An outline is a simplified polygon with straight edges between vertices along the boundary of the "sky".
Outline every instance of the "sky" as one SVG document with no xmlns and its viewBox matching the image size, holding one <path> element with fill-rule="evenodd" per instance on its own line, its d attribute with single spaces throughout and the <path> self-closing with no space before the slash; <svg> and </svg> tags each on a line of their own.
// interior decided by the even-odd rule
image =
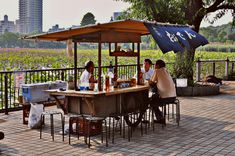
<svg viewBox="0 0 235 156">
<path fill-rule="evenodd" d="M 119 1 L 109 0 L 43 0 L 43 31 L 46 31 L 54 25 L 59 23 L 59 27 L 63 28 L 67 28 L 73 25 L 79 25 L 81 21 L 83 16 L 88 12 L 93 13 L 97 22 L 102 23 L 109 22 L 112 15 L 113 17 L 113 12 L 120 12 L 128 8 L 130 4 Z M 10 21 L 14 21 L 19 18 L 18 7 L 18 0 L 0 0 L 0 20 L 2 20 L 3 16 L 7 14 Z M 228 14 L 212 25 L 215 26 L 225 24 L 232 21 L 232 14 Z M 211 25 L 208 23 L 203 21 L 201 26 L 205 27 Z"/>
</svg>

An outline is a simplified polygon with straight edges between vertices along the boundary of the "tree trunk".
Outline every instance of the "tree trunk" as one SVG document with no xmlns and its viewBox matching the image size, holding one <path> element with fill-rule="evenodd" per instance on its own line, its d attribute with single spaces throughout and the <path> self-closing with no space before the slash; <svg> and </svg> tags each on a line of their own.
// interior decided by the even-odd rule
<svg viewBox="0 0 235 156">
<path fill-rule="evenodd" d="M 203 3 L 202 0 L 187 0 L 187 9 L 185 14 L 187 21 L 188 24 L 193 26 L 194 31 L 199 32 L 201 22 L 204 16 L 202 12 L 203 7 Z M 193 64 L 195 56 L 195 49 L 191 49 L 186 51 L 187 55 L 185 57 L 185 63 L 188 63 L 187 69 L 185 69 L 186 75 L 188 79 L 189 83 L 190 86 L 192 82 L 193 84 L 193 69 L 194 65 Z"/>
</svg>

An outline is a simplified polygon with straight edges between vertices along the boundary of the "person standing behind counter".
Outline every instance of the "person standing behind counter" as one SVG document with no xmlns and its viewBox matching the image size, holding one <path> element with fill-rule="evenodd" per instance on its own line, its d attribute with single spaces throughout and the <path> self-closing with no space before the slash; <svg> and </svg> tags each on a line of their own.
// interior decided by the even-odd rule
<svg viewBox="0 0 235 156">
<path fill-rule="evenodd" d="M 94 79 L 94 74 L 93 76 L 94 68 L 94 63 L 91 61 L 87 61 L 85 64 L 85 69 L 82 74 L 80 78 L 80 83 L 97 83 L 97 80 Z"/>
</svg>

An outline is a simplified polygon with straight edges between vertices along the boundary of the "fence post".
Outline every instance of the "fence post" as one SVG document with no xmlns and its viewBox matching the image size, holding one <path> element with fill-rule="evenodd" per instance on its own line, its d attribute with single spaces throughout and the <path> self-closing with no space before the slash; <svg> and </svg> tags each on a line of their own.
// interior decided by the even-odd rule
<svg viewBox="0 0 235 156">
<path fill-rule="evenodd" d="M 61 80 L 64 81 L 64 71 L 62 71 L 61 74 Z"/>
<path fill-rule="evenodd" d="M 5 86 L 4 91 L 4 95 L 5 109 L 5 115 L 8 115 L 8 78 L 6 74 L 4 77 L 4 88 Z"/>
<path fill-rule="evenodd" d="M 196 63 L 196 81 L 200 81 L 201 77 L 200 79 L 201 71 L 201 62 L 199 57 Z"/>
<path fill-rule="evenodd" d="M 233 73 L 234 71 L 234 63 L 233 61 L 232 66 L 231 72 Z"/>
<path fill-rule="evenodd" d="M 213 76 L 215 76 L 215 62 L 213 62 Z"/>
<path fill-rule="evenodd" d="M 229 59 L 227 57 L 225 67 L 225 76 L 227 80 L 229 73 Z"/>
</svg>

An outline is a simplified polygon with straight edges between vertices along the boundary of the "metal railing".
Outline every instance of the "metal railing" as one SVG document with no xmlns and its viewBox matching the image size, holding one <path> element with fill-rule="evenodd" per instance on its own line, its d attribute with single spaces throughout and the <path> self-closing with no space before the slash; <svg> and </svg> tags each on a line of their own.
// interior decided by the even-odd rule
<svg viewBox="0 0 235 156">
<path fill-rule="evenodd" d="M 235 60 L 229 60 L 228 58 L 225 60 L 220 59 L 214 60 L 202 60 L 198 59 L 196 62 L 196 81 L 200 81 L 204 79 L 205 79 L 206 76 L 211 75 L 225 79 L 228 79 L 230 74 L 235 74 L 234 68 Z"/>
<path fill-rule="evenodd" d="M 19 72 L 23 72 L 25 76 L 25 84 L 36 83 L 59 80 L 68 81 L 68 78 L 70 75 L 73 76 L 73 68 L 61 68 L 59 69 L 51 69 L 35 70 L 13 71 L 6 71 L 0 72 L 0 112 L 5 112 L 5 114 L 8 114 L 8 111 L 12 111 L 22 109 L 18 102 L 18 98 L 20 94 L 20 88 L 15 87 L 14 78 L 15 73 Z M 209 75 L 213 75 L 219 77 L 225 77 L 229 75 L 229 73 L 234 72 L 234 65 L 235 61 L 231 61 L 229 59 L 225 60 L 199 60 L 195 62 L 196 66 L 196 71 L 196 82 L 202 80 L 205 76 Z M 133 77 L 136 73 L 137 67 L 136 63 L 131 65 L 118 65 L 118 69 L 117 72 L 119 77 L 124 78 L 128 78 Z M 175 65 L 172 63 L 167 63 L 167 67 L 171 74 L 174 70 L 173 66 Z M 102 66 L 102 73 L 107 73 L 109 66 Z M 85 68 L 78 68 L 78 79 L 79 79 L 84 69 Z M 98 70 L 99 68 L 95 67 L 94 74 L 97 79 Z"/>
<path fill-rule="evenodd" d="M 51 69 L 35 70 L 13 71 L 0 72 L 0 112 L 5 112 L 5 114 L 8 114 L 8 111 L 12 111 L 21 109 L 21 105 L 19 105 L 18 98 L 21 92 L 20 88 L 17 88 L 14 83 L 15 73 L 20 72 L 24 73 L 25 76 L 24 81 L 25 84 L 38 83 L 43 82 L 60 80 L 64 81 L 68 81 L 69 76 L 73 76 L 74 71 L 73 68 L 63 68 L 59 69 Z M 132 65 L 118 65 L 118 69 L 117 71 L 119 76 L 122 77 L 128 78 L 133 77 L 136 73 L 136 64 Z M 109 66 L 102 66 L 102 73 L 107 73 Z M 84 68 L 78 68 L 78 80 L 84 70 Z M 97 79 L 98 72 L 98 68 L 96 67 L 95 66 L 94 75 Z"/>
</svg>

